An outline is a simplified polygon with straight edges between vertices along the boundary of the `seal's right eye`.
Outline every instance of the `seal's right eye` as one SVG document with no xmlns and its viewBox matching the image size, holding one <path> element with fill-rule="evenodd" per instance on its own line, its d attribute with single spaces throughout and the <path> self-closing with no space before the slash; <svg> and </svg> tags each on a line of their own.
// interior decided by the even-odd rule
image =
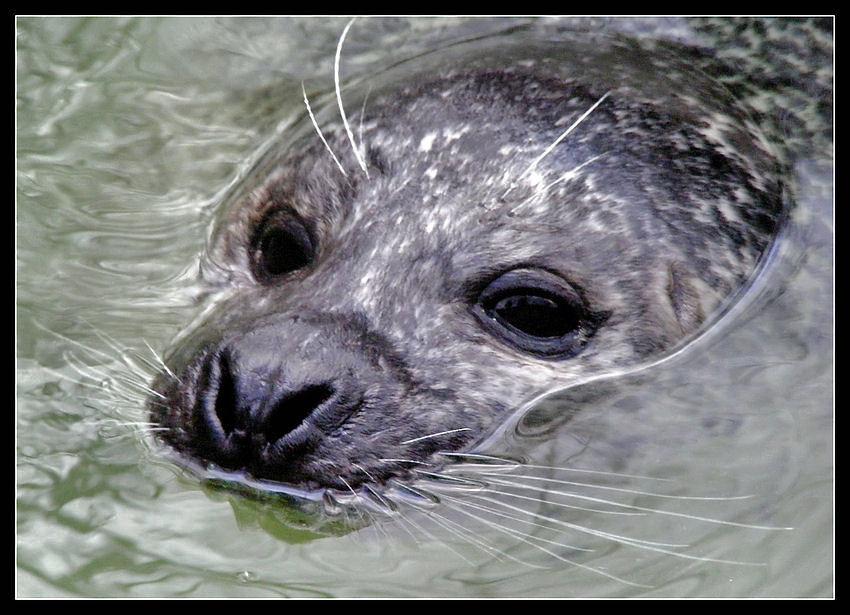
<svg viewBox="0 0 850 615">
<path fill-rule="evenodd" d="M 310 231 L 300 219 L 285 212 L 278 212 L 263 219 L 255 229 L 251 245 L 250 256 L 252 271 L 255 279 L 264 284 L 272 283 L 282 276 L 307 266 L 312 262 L 315 254 L 314 240 Z"/>
</svg>

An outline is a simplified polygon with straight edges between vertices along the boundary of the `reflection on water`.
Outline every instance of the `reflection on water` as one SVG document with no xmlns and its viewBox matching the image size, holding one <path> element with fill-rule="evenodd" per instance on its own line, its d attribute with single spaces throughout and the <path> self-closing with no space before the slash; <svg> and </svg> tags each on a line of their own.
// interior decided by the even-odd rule
<svg viewBox="0 0 850 615">
<path fill-rule="evenodd" d="M 787 247 L 747 307 L 674 360 L 626 376 L 594 383 L 554 396 L 515 420 L 478 452 L 525 465 L 469 457 L 443 471 L 466 482 L 448 484 L 423 476 L 422 489 L 440 495 L 441 508 L 410 501 L 398 517 L 386 513 L 369 529 L 316 540 L 312 520 L 269 502 L 200 487 L 152 454 L 142 404 L 158 356 L 205 300 L 194 284 L 199 254 L 217 203 L 292 113 L 301 113 L 300 81 L 330 85 L 332 50 L 346 20 L 22 19 L 17 23 L 17 302 L 18 593 L 22 596 L 419 596 L 832 595 L 832 173 L 828 161 L 802 161 L 797 168 L 799 210 Z M 349 72 L 365 69 L 387 49 L 422 50 L 453 37 L 495 31 L 506 22 L 427 21 L 363 20 L 362 27 L 374 36 L 350 37 Z"/>
</svg>

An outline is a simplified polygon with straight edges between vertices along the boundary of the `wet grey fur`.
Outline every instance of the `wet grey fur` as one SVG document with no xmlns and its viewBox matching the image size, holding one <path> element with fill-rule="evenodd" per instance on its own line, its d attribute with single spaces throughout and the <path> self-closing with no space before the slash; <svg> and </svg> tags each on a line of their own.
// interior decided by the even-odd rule
<svg viewBox="0 0 850 615">
<path fill-rule="evenodd" d="M 497 39 L 459 45 L 368 78 L 342 92 L 354 139 L 349 139 L 333 100 L 315 113 L 328 148 L 306 118 L 294 137 L 262 164 L 220 219 L 204 270 L 209 282 L 230 289 L 228 298 L 179 345 L 167 362 L 177 378 L 164 373 L 155 384 L 162 397 L 151 402 L 153 420 L 165 428 L 160 437 L 185 457 L 305 489 L 382 487 L 444 451 L 464 450 L 486 437 L 509 413 L 540 394 L 661 357 L 693 337 L 752 277 L 781 225 L 789 204 L 783 161 L 747 111 L 725 89 L 673 49 L 600 34 L 562 34 L 557 44 Z M 472 311 L 483 288 L 500 274 L 521 267 L 554 273 L 575 288 L 602 323 L 579 353 L 566 358 L 538 357 L 515 348 L 483 327 Z M 278 211 L 308 222 L 316 252 L 309 265 L 270 283 L 254 279 L 251 257 L 256 229 Z M 315 404 L 305 419 L 271 429 L 272 415 L 285 414 L 287 404 Z M 539 158 L 581 115 L 599 105 L 543 158 Z M 291 401 L 306 390 L 318 401 Z"/>
</svg>

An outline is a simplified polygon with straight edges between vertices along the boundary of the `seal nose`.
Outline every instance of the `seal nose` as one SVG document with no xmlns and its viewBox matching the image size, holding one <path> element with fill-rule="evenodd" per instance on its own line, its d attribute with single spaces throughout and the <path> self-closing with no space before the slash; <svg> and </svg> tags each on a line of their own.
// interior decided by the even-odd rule
<svg viewBox="0 0 850 615">
<path fill-rule="evenodd" d="M 284 369 L 284 361 L 270 359 L 267 353 L 254 351 L 245 355 L 244 344 L 221 348 L 209 355 L 201 368 L 196 401 L 197 439 L 198 451 L 204 458 L 228 469 L 248 471 L 258 476 L 273 474 L 346 420 L 356 409 L 355 398 L 345 394 L 343 383 L 329 379 L 323 379 L 318 372 L 310 379 L 303 371 L 300 379 Z"/>
<path fill-rule="evenodd" d="M 352 434 L 364 429 L 361 413 L 386 412 L 387 421 L 393 420 L 391 409 L 375 400 L 396 400 L 404 387 L 414 386 L 404 363 L 386 339 L 369 329 L 366 319 L 358 314 L 332 314 L 292 309 L 253 318 L 241 318 L 238 327 L 224 328 L 215 319 L 195 337 L 176 349 L 169 359 L 169 369 L 161 373 L 154 385 L 155 396 L 150 400 L 151 419 L 163 428 L 158 433 L 162 441 L 187 460 L 260 479 L 309 487 L 334 482 L 328 475 L 345 475 L 350 483 L 361 470 L 351 470 Z"/>
</svg>

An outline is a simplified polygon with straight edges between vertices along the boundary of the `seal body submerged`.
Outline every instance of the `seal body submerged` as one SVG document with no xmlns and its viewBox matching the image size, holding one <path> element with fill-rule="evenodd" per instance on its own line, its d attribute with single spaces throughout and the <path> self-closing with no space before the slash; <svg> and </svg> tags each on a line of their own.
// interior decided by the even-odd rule
<svg viewBox="0 0 850 615">
<path fill-rule="evenodd" d="M 150 412 L 164 443 L 198 465 L 319 493 L 327 489 L 378 489 L 408 481 L 414 468 L 441 461 L 440 453 L 470 449 L 518 407 L 543 393 L 661 357 L 693 337 L 752 278 L 782 222 L 787 202 L 781 166 L 756 126 L 726 90 L 668 50 L 648 48 L 635 41 L 582 32 L 553 43 L 479 41 L 418 58 L 340 92 L 349 114 L 345 123 L 336 100 L 320 109 L 254 171 L 242 192 L 223 213 L 212 240 L 204 275 L 230 291 L 204 323 L 186 335 L 168 360 L 169 370 L 157 379 Z"/>
</svg>

